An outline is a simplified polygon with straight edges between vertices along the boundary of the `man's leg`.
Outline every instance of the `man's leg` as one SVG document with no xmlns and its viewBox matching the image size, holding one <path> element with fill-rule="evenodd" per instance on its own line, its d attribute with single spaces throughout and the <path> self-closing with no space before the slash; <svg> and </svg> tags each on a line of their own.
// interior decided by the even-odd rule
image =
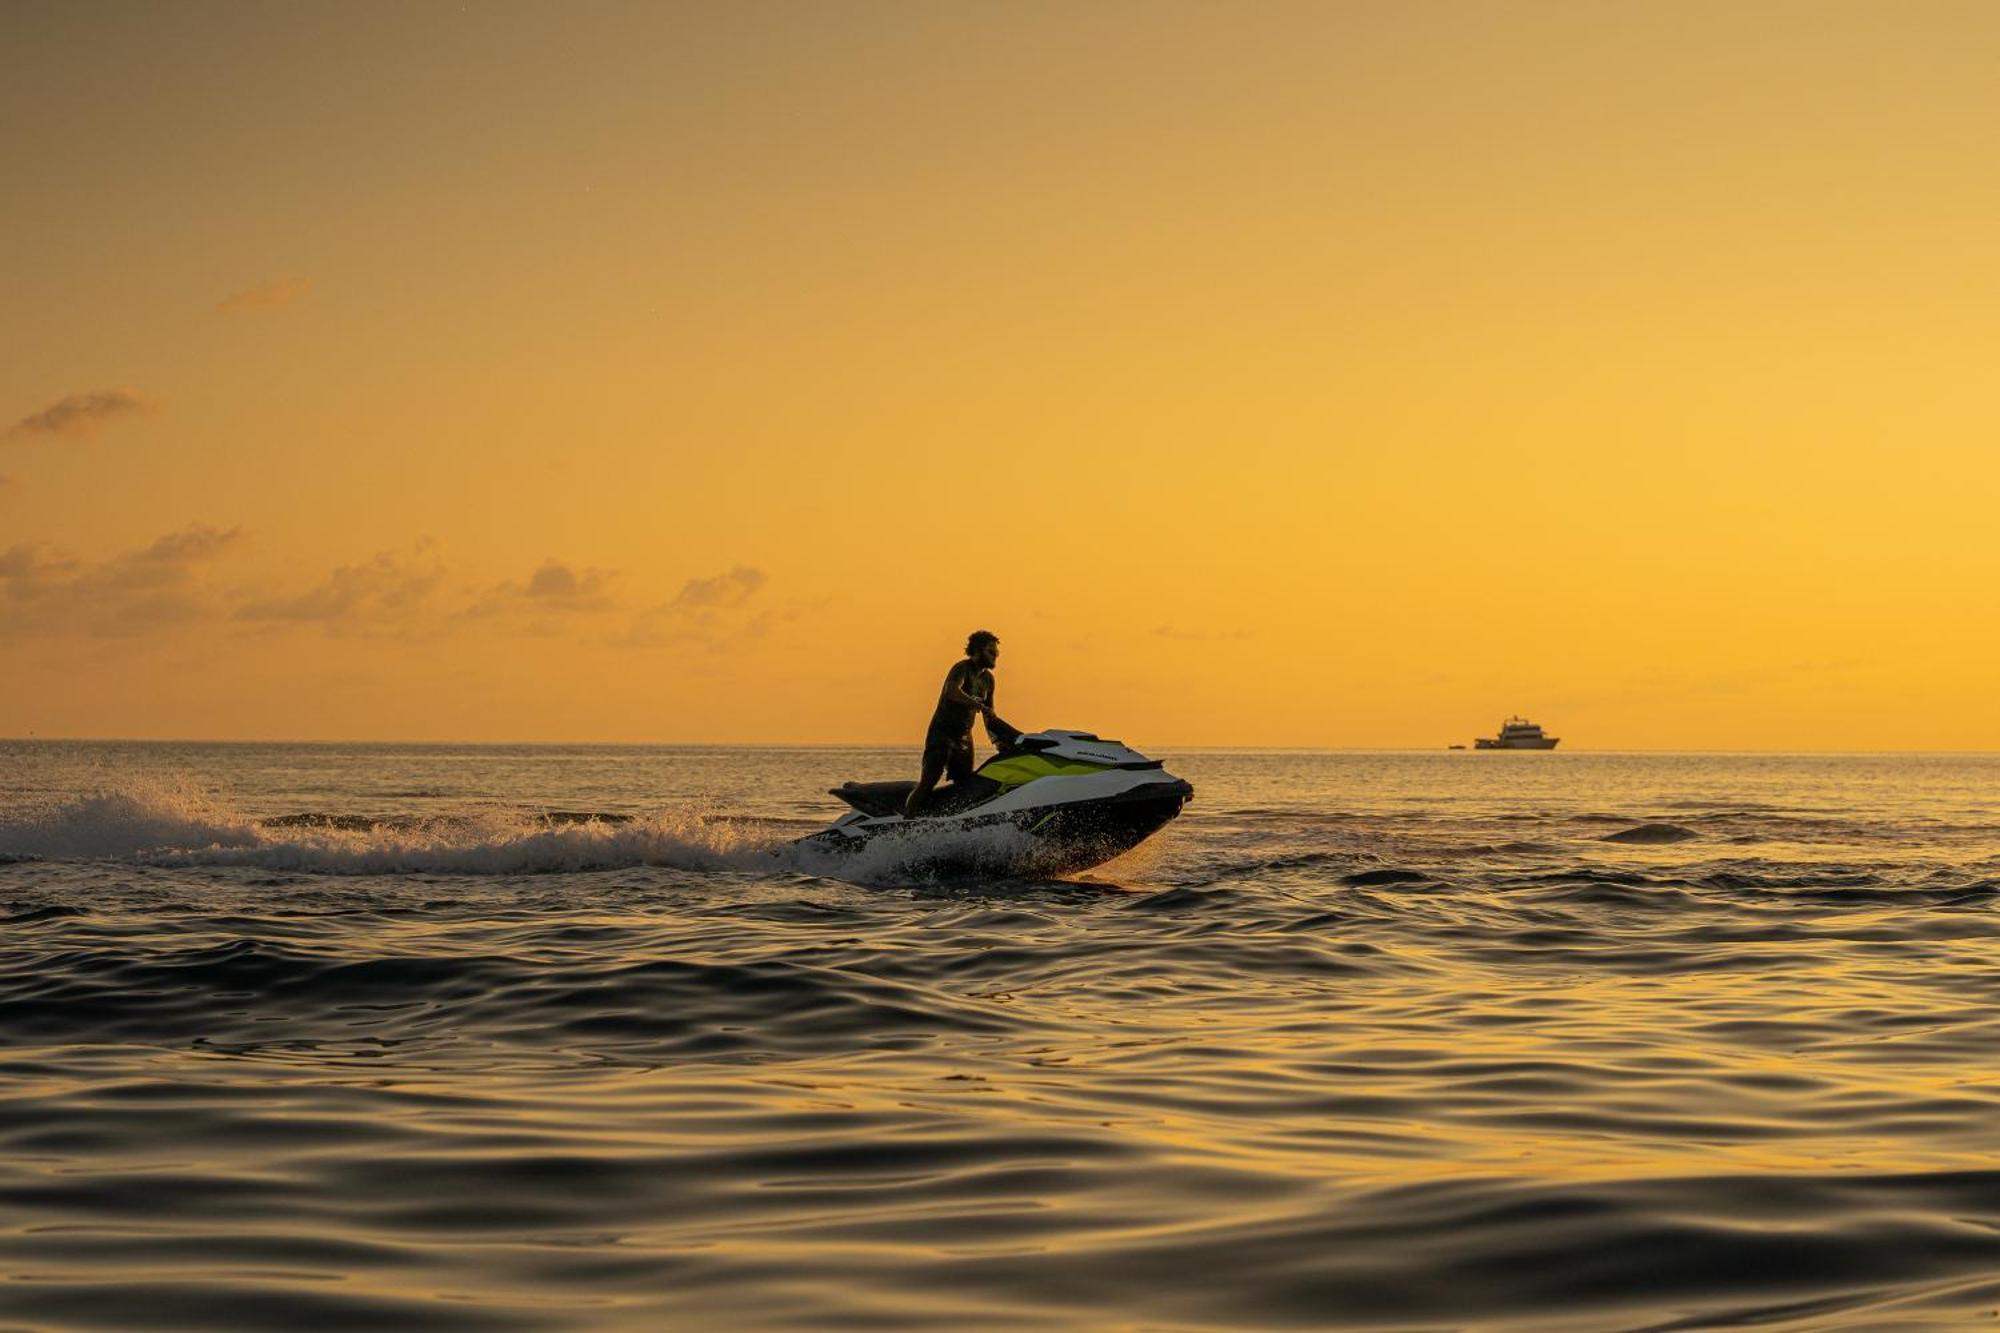
<svg viewBox="0 0 2000 1333">
<path fill-rule="evenodd" d="M 904 818 L 914 818 L 937 784 L 945 769 L 945 755 L 934 746 L 927 743 L 923 756 L 919 782 L 906 800 Z"/>
<path fill-rule="evenodd" d="M 973 751 L 969 737 L 953 745 L 946 761 L 946 772 L 954 784 L 965 782 L 973 775 Z"/>
</svg>

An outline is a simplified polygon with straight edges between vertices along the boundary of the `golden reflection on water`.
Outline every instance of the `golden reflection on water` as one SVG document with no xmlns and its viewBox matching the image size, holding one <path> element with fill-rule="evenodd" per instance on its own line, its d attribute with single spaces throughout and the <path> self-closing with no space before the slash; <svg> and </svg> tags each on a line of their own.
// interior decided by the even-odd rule
<svg viewBox="0 0 2000 1333">
<path fill-rule="evenodd" d="M 531 860 L 570 844 L 512 840 L 486 813 L 433 870 L 345 875 L 355 851 L 273 833 L 268 866 L 104 859 L 0 865 L 9 932 L 0 942 L 0 1209 L 0 1318 L 55 1327 L 129 1324 L 133 1308 L 191 1327 L 227 1326 L 240 1308 L 283 1310 L 291 1320 L 419 1328 L 447 1309 L 568 1326 L 915 1324 L 1596 1328 L 1755 1317 L 1797 1301 L 1865 1327 L 1884 1312 L 1949 1328 L 1974 1312 L 2000 1259 L 2000 1103 L 1987 1062 L 2000 1021 L 2000 923 L 1987 765 L 1925 766 L 1922 800 L 1886 760 L 1852 812 L 1857 770 L 1835 762 L 1563 757 L 1566 769 L 1443 769 L 1421 756 L 1203 756 L 1199 805 L 1140 861 L 1107 868 L 1118 893 L 1050 884 L 853 886 L 802 873 L 643 861 L 583 872 Z M 801 774 L 744 756 L 746 807 L 782 813 Z M 1603 842 L 1604 834 L 1650 825 L 1681 841 Z M 527 857 L 523 873 L 467 875 L 460 865 Z M 1450 802 L 1430 788 L 1440 772 L 1465 785 Z"/>
</svg>

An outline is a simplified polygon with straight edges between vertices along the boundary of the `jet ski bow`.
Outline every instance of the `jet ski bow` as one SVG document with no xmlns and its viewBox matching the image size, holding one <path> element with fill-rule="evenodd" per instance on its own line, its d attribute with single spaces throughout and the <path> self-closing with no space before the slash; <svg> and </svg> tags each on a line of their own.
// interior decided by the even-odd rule
<svg viewBox="0 0 2000 1333">
<path fill-rule="evenodd" d="M 902 808 L 916 785 L 914 780 L 845 784 L 829 791 L 854 808 L 826 829 L 799 841 L 802 846 L 844 855 L 873 847 L 890 852 L 894 865 L 932 872 L 958 870 L 1059 876 L 1096 866 L 1133 848 L 1175 817 L 1194 792 L 1189 783 L 1166 772 L 1162 764 L 1114 740 L 1079 731 L 1054 729 L 1021 734 L 985 761 L 969 779 L 936 790 L 916 817 L 905 819 Z"/>
</svg>

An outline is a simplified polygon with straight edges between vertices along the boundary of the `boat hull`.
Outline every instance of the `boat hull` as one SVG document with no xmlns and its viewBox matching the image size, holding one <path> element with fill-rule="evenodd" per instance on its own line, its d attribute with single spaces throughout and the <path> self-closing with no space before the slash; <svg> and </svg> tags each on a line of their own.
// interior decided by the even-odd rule
<svg viewBox="0 0 2000 1333">
<path fill-rule="evenodd" d="M 1554 750 L 1560 741 L 1556 738 L 1545 738 L 1525 740 L 1502 740 L 1487 738 L 1483 738 L 1475 740 L 1475 749 L 1482 750 Z"/>
</svg>

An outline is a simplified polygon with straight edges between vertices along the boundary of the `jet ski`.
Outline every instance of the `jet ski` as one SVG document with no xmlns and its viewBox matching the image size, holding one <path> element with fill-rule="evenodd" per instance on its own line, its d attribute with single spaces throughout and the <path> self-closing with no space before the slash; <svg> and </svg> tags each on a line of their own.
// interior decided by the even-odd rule
<svg viewBox="0 0 2000 1333">
<path fill-rule="evenodd" d="M 1163 764 L 1120 743 L 1080 731 L 1057 729 L 1015 735 L 964 781 L 938 788 L 914 818 L 905 819 L 903 809 L 916 781 L 851 782 L 829 790 L 853 809 L 826 829 L 799 840 L 798 846 L 844 859 L 864 854 L 876 870 L 933 873 L 971 872 L 1057 876 L 1090 868 L 1130 850 L 1175 817 L 1194 792 L 1189 783 L 1164 771 Z"/>
</svg>

